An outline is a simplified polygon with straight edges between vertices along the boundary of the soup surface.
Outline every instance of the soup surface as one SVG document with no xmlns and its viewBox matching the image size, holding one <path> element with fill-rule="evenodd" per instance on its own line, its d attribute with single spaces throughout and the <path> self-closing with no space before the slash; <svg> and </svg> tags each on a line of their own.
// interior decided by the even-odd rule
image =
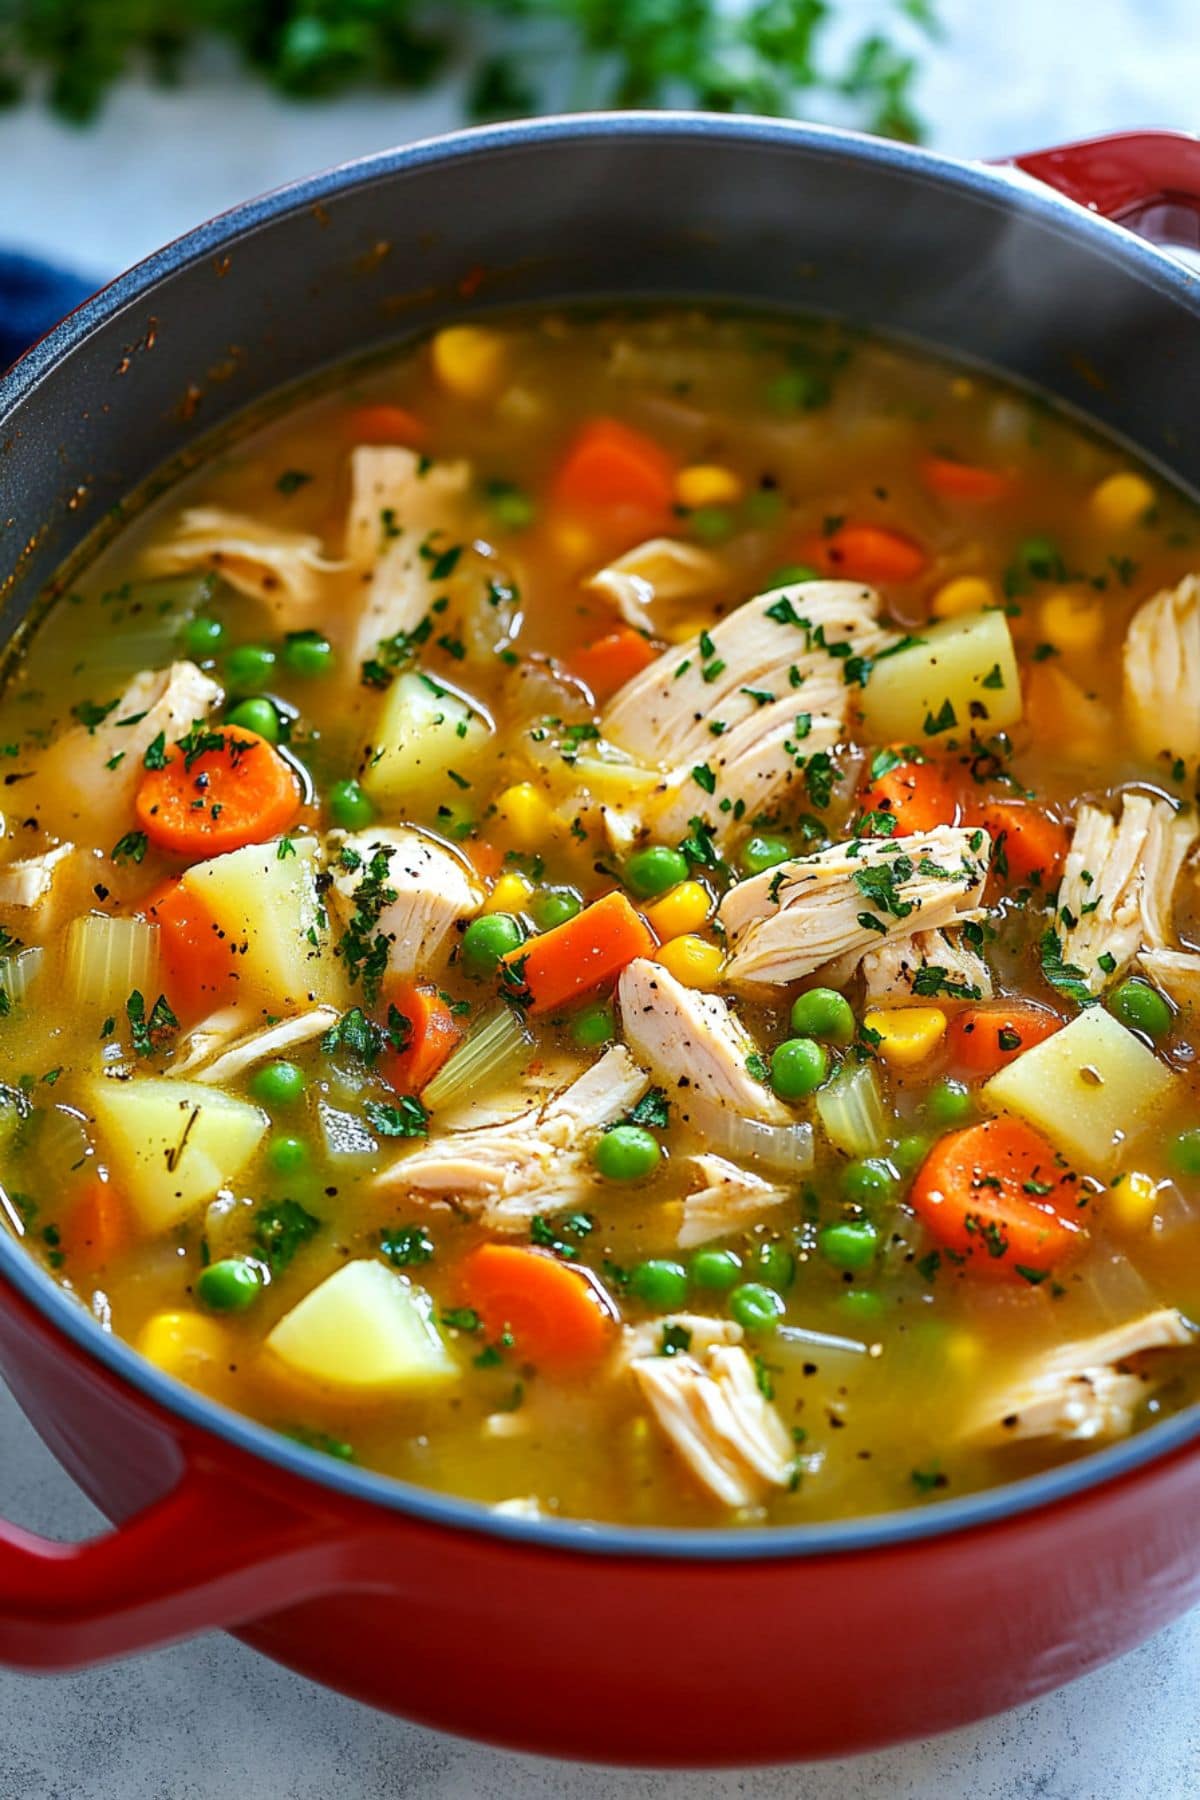
<svg viewBox="0 0 1200 1800">
<path fill-rule="evenodd" d="M 5 815 L 0 874 L 0 1197 L 7 1224 L 94 1316 L 179 1379 L 324 1453 L 521 1513 L 686 1525 L 785 1523 L 923 1505 L 1073 1458 L 1195 1400 L 1200 1390 L 1200 902 L 1195 801 L 1200 725 L 1200 547 L 1192 506 L 1082 429 L 1003 386 L 829 327 L 680 313 L 459 326 L 305 403 L 204 465 L 114 542 L 17 650 L 0 703 Z"/>
</svg>

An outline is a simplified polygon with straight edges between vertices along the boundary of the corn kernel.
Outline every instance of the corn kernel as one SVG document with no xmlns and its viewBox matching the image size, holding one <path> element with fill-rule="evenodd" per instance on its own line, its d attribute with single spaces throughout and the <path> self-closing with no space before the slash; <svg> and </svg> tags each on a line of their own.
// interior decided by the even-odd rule
<svg viewBox="0 0 1200 1800">
<path fill-rule="evenodd" d="M 534 850 L 543 846 L 548 838 L 554 834 L 558 826 L 557 816 L 540 790 L 531 783 L 519 783 L 503 791 L 496 802 L 498 812 L 514 845 L 521 850 Z"/>
<path fill-rule="evenodd" d="M 516 913 L 523 911 L 534 891 L 533 883 L 517 871 L 510 871 L 499 876 L 483 907 L 485 913 L 501 912 Z"/>
<path fill-rule="evenodd" d="M 549 528 L 549 535 L 553 550 L 560 560 L 575 570 L 596 562 L 599 555 L 598 543 L 594 533 L 578 522 L 570 519 L 560 518 L 553 521 Z"/>
<path fill-rule="evenodd" d="M 1093 597 L 1074 594 L 1067 590 L 1060 590 L 1050 594 L 1042 601 L 1039 612 L 1040 626 L 1044 638 L 1063 654 L 1085 653 L 1096 648 L 1103 633 L 1104 621 L 1102 604 Z"/>
<path fill-rule="evenodd" d="M 983 610 L 996 604 L 996 594 L 992 584 L 982 577 L 967 575 L 953 578 L 941 586 L 934 595 L 931 604 L 931 611 L 936 618 L 948 619 Z"/>
<path fill-rule="evenodd" d="M 724 954 L 718 946 L 694 935 L 685 933 L 675 937 L 661 946 L 656 959 L 664 969 L 685 987 L 697 989 L 711 989 L 718 983 L 724 961 Z"/>
<path fill-rule="evenodd" d="M 1109 476 L 1100 482 L 1090 497 L 1091 510 L 1097 521 L 1107 530 L 1120 531 L 1129 529 L 1138 523 L 1155 503 L 1155 493 L 1149 481 L 1132 471 L 1122 471 Z"/>
<path fill-rule="evenodd" d="M 221 1371 L 228 1362 L 230 1351 L 228 1335 L 219 1323 L 198 1313 L 179 1311 L 161 1313 L 151 1317 L 143 1327 L 137 1341 L 137 1348 L 144 1357 L 175 1378 L 197 1384 Z"/>
<path fill-rule="evenodd" d="M 508 363 L 508 346 L 504 338 L 494 331 L 483 327 L 464 325 L 444 328 L 435 334 L 430 348 L 434 374 L 441 385 L 456 397 L 469 400 L 484 400 L 494 396 L 504 381 Z"/>
<path fill-rule="evenodd" d="M 869 1010 L 864 1017 L 864 1028 L 878 1035 L 879 1041 L 876 1047 L 880 1056 L 891 1065 L 902 1068 L 915 1067 L 928 1058 L 942 1041 L 947 1025 L 946 1013 L 935 1007 L 901 1007 Z"/>
<path fill-rule="evenodd" d="M 1158 1185 L 1152 1177 L 1143 1172 L 1135 1170 L 1127 1173 L 1124 1179 L 1111 1186 L 1105 1203 L 1105 1221 L 1115 1229 L 1130 1234 L 1140 1233 L 1148 1229 L 1154 1217 L 1157 1201 Z"/>
<path fill-rule="evenodd" d="M 685 934 L 694 934 L 707 920 L 711 904 L 710 895 L 700 882 L 686 879 L 646 910 L 645 915 L 660 942 L 666 942 Z"/>
<path fill-rule="evenodd" d="M 735 472 L 722 466 L 701 464 L 687 467 L 678 472 L 675 485 L 676 499 L 680 505 L 690 510 L 714 506 L 718 507 L 738 504 L 744 495 L 744 484 Z"/>
</svg>

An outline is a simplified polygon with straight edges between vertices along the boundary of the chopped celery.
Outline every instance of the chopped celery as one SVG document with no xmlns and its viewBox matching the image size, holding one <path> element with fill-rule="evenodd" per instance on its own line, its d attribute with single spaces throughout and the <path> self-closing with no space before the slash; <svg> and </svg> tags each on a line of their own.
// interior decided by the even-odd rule
<svg viewBox="0 0 1200 1800">
<path fill-rule="evenodd" d="M 862 1158 L 875 1156 L 883 1146 L 885 1125 L 882 1101 L 874 1068 L 869 1064 L 861 1064 L 856 1067 L 844 1066 L 837 1076 L 815 1095 L 815 1105 L 827 1134 L 836 1147 L 851 1157 Z"/>
<path fill-rule="evenodd" d="M 423 1091 L 421 1100 L 429 1110 L 445 1110 L 457 1101 L 484 1093 L 504 1076 L 516 1073 L 526 1062 L 533 1047 L 533 1037 L 524 1022 L 512 1008 L 503 1005 L 476 1026 Z"/>
<path fill-rule="evenodd" d="M 30 986 L 37 975 L 44 958 L 44 951 L 39 947 L 30 947 L 0 958 L 0 1016 L 6 1015 L 26 999 Z"/>
<path fill-rule="evenodd" d="M 73 919 L 67 933 L 66 976 L 70 999 L 91 1013 L 102 1013 L 119 1018 L 132 992 L 142 992 L 148 1010 L 159 991 L 158 926 L 134 917 L 115 917 L 94 913 Z"/>
</svg>

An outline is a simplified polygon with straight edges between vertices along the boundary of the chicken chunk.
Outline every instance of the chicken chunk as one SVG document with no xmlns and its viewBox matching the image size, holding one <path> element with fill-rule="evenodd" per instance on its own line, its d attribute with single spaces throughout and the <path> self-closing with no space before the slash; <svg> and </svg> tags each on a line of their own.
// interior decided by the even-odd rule
<svg viewBox="0 0 1200 1800">
<path fill-rule="evenodd" d="M 698 546 L 679 540 L 659 537 L 640 544 L 594 574 L 584 585 L 611 600 L 624 620 L 635 628 L 662 637 L 669 613 L 679 604 L 717 595 L 727 575 L 723 560 Z"/>
<path fill-rule="evenodd" d="M 450 552 L 465 526 L 465 504 L 471 481 L 471 468 L 467 462 L 430 463 L 410 449 L 394 446 L 358 446 L 351 454 L 351 497 L 346 526 L 345 554 L 367 582 L 366 598 L 357 622 L 351 649 L 353 668 L 372 656 L 381 640 L 417 631 L 440 591 L 437 585 L 439 558 Z"/>
<path fill-rule="evenodd" d="M 1150 1352 L 1173 1348 L 1200 1348 L 1200 1334 L 1177 1310 L 1164 1308 L 1087 1340 L 1062 1346 L 1031 1361 L 1023 1375 L 1001 1394 L 990 1397 L 969 1420 L 965 1435 L 975 1442 L 995 1444 L 1032 1439 L 1054 1438 L 1066 1442 L 1101 1441 L 1127 1435 L 1133 1426 L 1136 1409 L 1160 1378 L 1140 1360 Z"/>
<path fill-rule="evenodd" d="M 578 1204 L 592 1189 L 594 1178 L 587 1152 L 591 1136 L 620 1119 L 646 1092 L 650 1080 L 623 1046 L 614 1046 L 594 1065 L 550 1101 L 514 1119 L 442 1135 L 401 1156 L 379 1175 L 377 1184 L 388 1190 L 444 1199 L 481 1218 L 494 1231 L 523 1230 L 536 1213 Z"/>
<path fill-rule="evenodd" d="M 908 937 L 890 936 L 862 956 L 860 966 L 865 984 L 865 999 L 872 1005 L 920 1004 L 937 997 L 975 1001 L 992 997 L 993 989 L 989 968 L 980 951 L 966 938 L 960 926 L 937 930 L 920 930 Z"/>
<path fill-rule="evenodd" d="M 1139 607 L 1128 627 L 1124 649 L 1124 714 L 1140 753 L 1148 759 L 1180 760 L 1193 767 L 1200 763 L 1200 576 L 1188 575 L 1174 589 L 1163 590 Z"/>
<path fill-rule="evenodd" d="M 1180 1008 L 1200 1012 L 1200 952 L 1192 950 L 1175 951 L 1167 950 L 1143 950 L 1138 959 L 1142 972 Z"/>
<path fill-rule="evenodd" d="M 1091 993 L 1097 994 L 1127 971 L 1140 949 L 1167 949 L 1175 942 L 1171 922 L 1173 891 L 1184 861 L 1199 832 L 1195 813 L 1187 809 L 1176 809 L 1170 802 L 1138 792 L 1124 794 L 1119 822 L 1100 807 L 1080 806 L 1058 896 L 1058 916 L 1063 961 L 1080 969 Z"/>
<path fill-rule="evenodd" d="M 265 1059 L 282 1055 L 325 1034 L 338 1022 L 339 1014 L 334 1007 L 319 1006 L 272 1024 L 241 1031 L 247 1020 L 242 1008 L 228 1008 L 195 1026 L 180 1046 L 182 1054 L 165 1073 L 169 1076 L 188 1076 L 191 1080 L 217 1086 L 232 1080 Z"/>
<path fill-rule="evenodd" d="M 927 833 L 888 839 L 851 840 L 787 862 L 732 887 L 717 912 L 733 947 L 724 974 L 733 983 L 753 987 L 791 982 L 836 961 L 838 979 L 845 979 L 866 953 L 888 939 L 910 940 L 917 931 L 933 932 L 969 916 L 982 896 L 991 844 L 984 832 L 939 826 Z"/>
<path fill-rule="evenodd" d="M 757 1053 L 754 1041 L 722 997 L 686 988 L 661 966 L 639 957 L 624 968 L 617 988 L 624 1037 L 637 1061 L 650 1068 L 671 1094 L 680 1094 L 725 1107 L 757 1121 L 788 1123 L 792 1115 L 748 1065 Z"/>
<path fill-rule="evenodd" d="M 411 828 L 379 828 L 349 836 L 330 834 L 330 863 L 335 872 L 329 898 L 344 927 L 357 915 L 362 883 L 381 881 L 385 897 L 377 911 L 372 905 L 369 932 L 373 942 L 386 941 L 388 970 L 400 979 L 426 973 L 443 961 L 457 922 L 474 916 L 482 904 L 485 893 L 462 859 L 438 841 Z"/>
<path fill-rule="evenodd" d="M 702 1184 L 684 1197 L 682 1221 L 677 1236 L 678 1247 L 688 1249 L 733 1234 L 756 1222 L 762 1215 L 788 1198 L 790 1191 L 714 1153 L 705 1153 L 692 1157 L 692 1165 Z"/>
<path fill-rule="evenodd" d="M 751 1360 L 741 1345 L 715 1344 L 702 1351 L 636 1357 L 629 1366 L 654 1419 L 695 1478 L 712 1497 L 730 1509 L 759 1505 L 771 1487 L 786 1487 L 791 1479 L 793 1446 L 777 1410 L 760 1392 Z"/>
<path fill-rule="evenodd" d="M 34 856 L 0 865 L 0 907 L 29 910 L 40 906 L 51 894 L 57 872 L 78 853 L 72 844 L 66 843 Z"/>
<path fill-rule="evenodd" d="M 296 614 L 309 614 L 322 597 L 322 576 L 342 566 L 324 556 L 320 539 L 310 534 L 289 531 L 244 514 L 217 507 L 186 508 L 179 516 L 172 534 L 143 552 L 142 567 L 148 575 L 169 575 L 199 569 L 216 569 L 235 590 L 266 603 L 283 623 L 290 623 Z"/>
</svg>

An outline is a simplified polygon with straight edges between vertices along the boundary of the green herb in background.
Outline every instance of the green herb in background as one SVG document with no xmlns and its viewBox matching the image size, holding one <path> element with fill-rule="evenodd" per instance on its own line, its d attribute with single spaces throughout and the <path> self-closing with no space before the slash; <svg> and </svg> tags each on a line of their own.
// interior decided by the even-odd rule
<svg viewBox="0 0 1200 1800">
<path fill-rule="evenodd" d="M 850 121 L 887 135 L 916 140 L 921 132 L 911 99 L 920 41 L 940 34 L 932 0 L 876 0 L 868 8 L 877 26 L 846 42 L 845 24 L 863 11 L 863 0 L 557 0 L 272 0 L 24 0 L 8 0 L 0 6 L 0 103 L 40 92 L 60 115 L 81 123 L 95 115 L 112 85 L 126 74 L 146 74 L 168 85 L 186 80 L 191 50 L 207 39 L 223 40 L 263 79 L 288 96 L 314 98 L 361 86 L 425 89 L 451 66 L 467 73 L 467 111 L 476 119 L 585 108 L 674 105 L 783 115 L 798 112 L 816 95 L 839 99 Z M 563 67 L 573 71 L 569 93 L 559 89 Z M 843 43 L 836 55 L 827 49 L 831 32 Z"/>
</svg>

